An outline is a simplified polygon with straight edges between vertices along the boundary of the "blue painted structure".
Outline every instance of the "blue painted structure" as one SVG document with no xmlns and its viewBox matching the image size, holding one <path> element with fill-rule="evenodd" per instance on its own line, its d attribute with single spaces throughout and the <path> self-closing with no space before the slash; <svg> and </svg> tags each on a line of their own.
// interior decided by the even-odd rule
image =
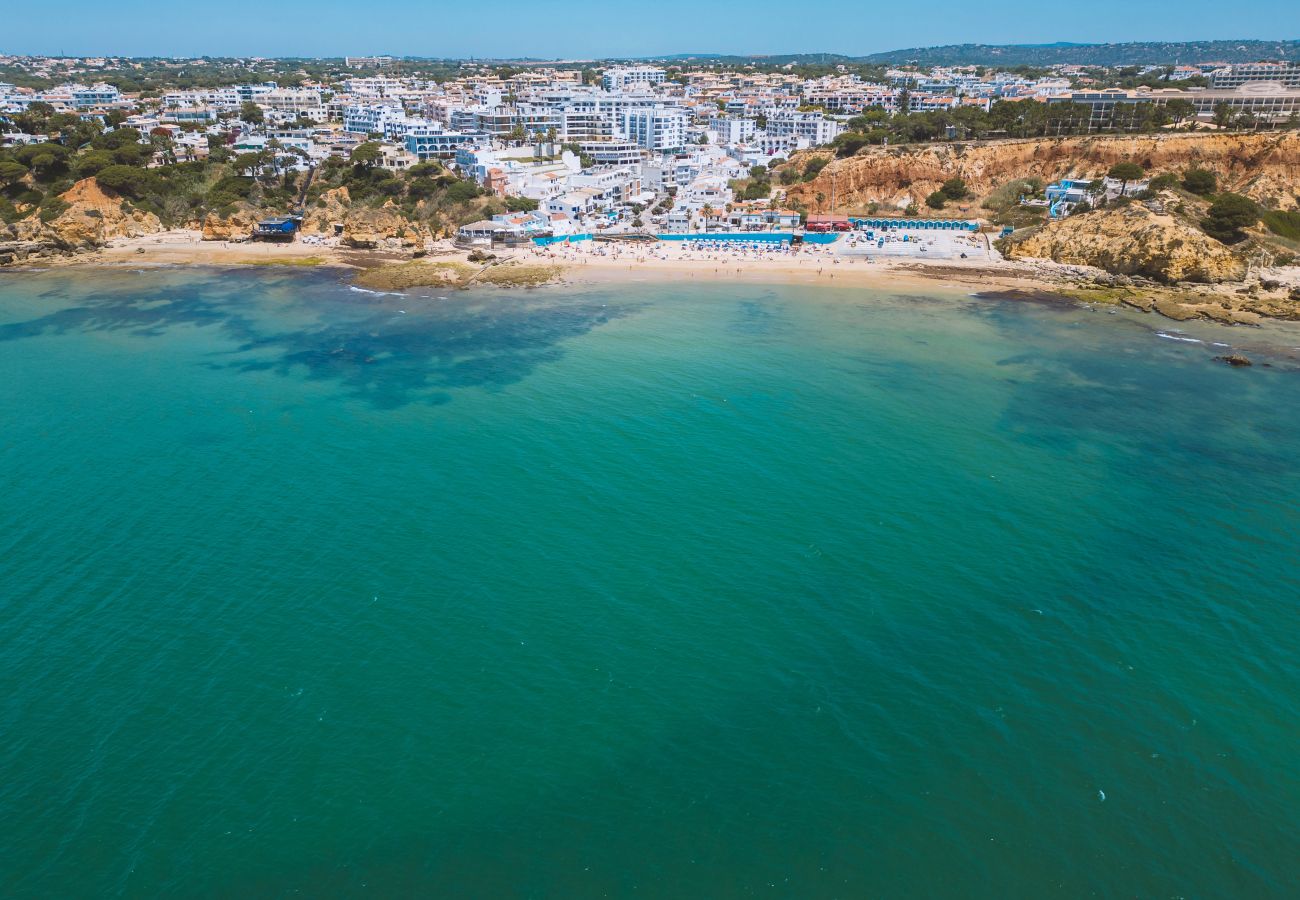
<svg viewBox="0 0 1300 900">
<path fill-rule="evenodd" d="M 793 233 L 785 232 L 739 232 L 737 233 L 677 233 L 657 235 L 658 239 L 666 241 L 732 242 L 749 243 L 790 243 L 794 237 Z M 808 233 L 803 236 L 803 242 L 810 244 L 831 244 L 842 236 L 836 233 Z"/>
<path fill-rule="evenodd" d="M 1067 204 L 1075 204 L 1089 200 L 1092 194 L 1092 182 L 1088 180 L 1063 179 L 1058 182 L 1047 186 L 1044 192 L 1049 204 L 1049 215 L 1054 218 L 1058 217 L 1065 213 Z"/>
<path fill-rule="evenodd" d="M 655 236 L 658 240 L 669 241 L 726 242 L 751 243 L 790 243 L 794 237 L 790 232 L 757 232 L 753 233 L 682 233 L 660 234 Z M 537 237 L 531 239 L 534 244 L 541 247 L 546 247 L 554 244 L 571 243 L 593 240 L 593 235 L 588 233 L 574 235 Z M 843 235 L 833 233 L 821 234 L 804 234 L 803 239 L 804 243 L 821 245 L 833 243 Z"/>
<path fill-rule="evenodd" d="M 288 217 L 271 217 L 260 221 L 254 226 L 253 237 L 258 238 L 281 240 L 292 240 L 299 225 L 295 219 Z"/>
<path fill-rule="evenodd" d="M 574 243 L 584 241 L 589 241 L 593 239 L 593 235 L 589 233 L 558 236 L 534 237 L 532 240 L 535 245 L 544 247 L 559 243 Z"/>
<path fill-rule="evenodd" d="M 849 221 L 858 229 L 878 229 L 882 231 L 901 230 L 929 230 L 978 232 L 979 228 L 978 223 L 966 220 L 914 219 L 886 218 L 868 218 L 850 217 Z"/>
</svg>

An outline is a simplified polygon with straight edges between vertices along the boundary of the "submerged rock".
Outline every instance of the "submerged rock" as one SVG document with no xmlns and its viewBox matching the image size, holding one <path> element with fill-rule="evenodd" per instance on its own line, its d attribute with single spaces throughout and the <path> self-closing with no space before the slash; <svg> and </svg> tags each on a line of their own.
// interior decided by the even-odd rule
<svg viewBox="0 0 1300 900">
<path fill-rule="evenodd" d="M 1228 355 L 1218 356 L 1214 357 L 1214 361 L 1222 362 L 1233 367 L 1249 367 L 1253 365 L 1252 361 L 1246 356 L 1239 354 L 1230 354 Z"/>
</svg>

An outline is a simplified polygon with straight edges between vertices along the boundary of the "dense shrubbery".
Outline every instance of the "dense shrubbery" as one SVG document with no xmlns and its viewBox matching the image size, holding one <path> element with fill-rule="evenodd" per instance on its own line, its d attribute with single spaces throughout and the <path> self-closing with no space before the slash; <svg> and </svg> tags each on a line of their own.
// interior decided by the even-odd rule
<svg viewBox="0 0 1300 900">
<path fill-rule="evenodd" d="M 1253 226 L 1259 221 L 1261 212 L 1255 202 L 1244 196 L 1230 193 L 1220 195 L 1210 207 L 1205 218 L 1201 222 L 1202 229 L 1209 235 L 1226 244 L 1234 244 L 1246 239 L 1243 229 Z"/>
<path fill-rule="evenodd" d="M 829 163 L 828 159 L 820 157 L 816 157 L 808 160 L 804 166 L 801 178 L 802 181 L 807 182 L 813 181 L 817 176 Z"/>
<path fill-rule="evenodd" d="M 227 216 L 238 203 L 249 203 L 269 212 L 288 213 L 299 209 L 308 175 L 294 166 L 296 152 L 272 144 L 265 150 L 234 155 L 217 136 L 209 140 L 209 157 L 202 161 L 177 161 L 170 135 L 162 130 L 147 136 L 133 128 L 119 127 L 108 131 L 73 116 L 59 116 L 39 103 L 21 117 L 28 128 L 51 137 L 50 141 L 0 150 L 0 221 L 12 222 L 32 214 L 50 222 L 67 207 L 59 198 L 78 180 L 93 176 L 104 190 L 137 208 L 157 215 L 167 228 L 198 222 L 209 212 Z M 392 202 L 404 214 L 436 227 L 454 225 L 510 209 L 519 211 L 536 209 L 536 202 L 514 197 L 507 203 L 485 196 L 477 184 L 459 178 L 437 162 L 420 163 L 399 174 L 380 166 L 381 151 L 377 144 L 362 144 L 350 160 L 331 158 L 318 167 L 305 200 L 310 206 L 328 189 L 346 186 L 352 205 L 379 206 Z"/>
<path fill-rule="evenodd" d="M 1214 173 L 1204 169 L 1194 168 L 1184 173 L 1182 184 L 1185 190 L 1198 195 L 1209 195 L 1214 193 L 1217 188 L 1217 179 Z"/>
<path fill-rule="evenodd" d="M 1300 210 L 1287 211 L 1274 210 L 1263 213 L 1262 218 L 1265 225 L 1272 233 L 1291 240 L 1300 241 Z"/>
</svg>

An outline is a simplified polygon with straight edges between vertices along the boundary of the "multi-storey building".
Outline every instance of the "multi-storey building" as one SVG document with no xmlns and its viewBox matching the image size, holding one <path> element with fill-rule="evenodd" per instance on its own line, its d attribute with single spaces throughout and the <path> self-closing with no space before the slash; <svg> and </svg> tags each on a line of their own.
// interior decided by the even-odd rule
<svg viewBox="0 0 1300 900">
<path fill-rule="evenodd" d="M 666 72 L 662 69 L 649 66 L 627 66 L 608 69 L 602 76 L 602 85 L 606 91 L 621 91 L 636 87 L 650 87 L 661 84 L 666 80 Z"/>
<path fill-rule="evenodd" d="M 724 145 L 741 143 L 751 140 L 755 134 L 756 126 L 755 120 L 747 118 L 721 117 L 715 116 L 708 121 L 708 129 L 715 137 L 716 142 Z"/>
<path fill-rule="evenodd" d="M 406 149 L 417 156 L 422 161 L 433 159 L 454 159 L 458 148 L 468 143 L 471 139 L 469 135 L 444 130 L 439 123 L 426 122 L 407 129 L 404 139 Z"/>
<path fill-rule="evenodd" d="M 1078 91 L 1048 99 L 1049 103 L 1070 102 L 1090 107 L 1089 129 L 1104 129 L 1123 126 L 1127 115 L 1139 104 L 1162 106 L 1175 99 L 1190 101 L 1197 119 L 1212 120 L 1219 109 L 1225 108 L 1235 115 L 1249 112 L 1265 122 L 1278 123 L 1300 113 L 1300 88 L 1287 88 L 1274 82 L 1252 82 L 1230 90 L 1138 90 L 1108 89 L 1092 91 Z"/>
<path fill-rule="evenodd" d="M 383 70 L 392 68 L 396 62 L 392 56 L 363 56 L 361 57 L 345 57 L 345 63 L 348 68 L 371 68 Z"/>
<path fill-rule="evenodd" d="M 769 134 L 778 137 L 789 136 L 805 138 L 814 146 L 828 144 L 845 129 L 844 123 L 826 118 L 823 114 L 814 112 L 782 111 L 769 116 L 766 129 Z"/>
<path fill-rule="evenodd" d="M 640 164 L 645 152 L 635 143 L 624 141 L 600 140 L 579 142 L 579 149 L 585 155 L 590 156 L 596 165 L 630 166 Z"/>
<path fill-rule="evenodd" d="M 1291 62 L 1236 64 L 1212 72 L 1210 76 L 1210 88 L 1215 89 L 1231 89 L 1255 82 L 1274 82 L 1282 86 L 1300 89 L 1300 62 Z"/>
<path fill-rule="evenodd" d="M 680 151 L 686 144 L 686 133 L 689 117 L 685 110 L 669 107 L 648 107 L 625 110 L 622 119 L 622 133 L 624 138 L 649 151 L 662 153 Z"/>
<path fill-rule="evenodd" d="M 343 127 L 346 132 L 364 135 L 377 133 L 384 134 L 391 123 L 407 119 L 402 107 L 386 104 L 356 104 L 345 107 L 343 114 Z"/>
<path fill-rule="evenodd" d="M 99 107 L 109 107 L 122 105 L 123 97 L 120 91 L 114 86 L 106 84 L 97 84 L 92 87 L 74 86 L 71 91 L 71 97 L 72 105 L 77 109 L 89 109 Z"/>
</svg>

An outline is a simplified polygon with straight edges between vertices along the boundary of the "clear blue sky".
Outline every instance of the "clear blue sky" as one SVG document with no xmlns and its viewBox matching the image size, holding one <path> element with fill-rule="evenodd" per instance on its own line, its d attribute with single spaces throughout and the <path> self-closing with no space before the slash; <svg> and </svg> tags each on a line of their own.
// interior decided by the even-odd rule
<svg viewBox="0 0 1300 900">
<path fill-rule="evenodd" d="M 397 0 L 388 3 L 359 0 L 229 0 L 219 3 L 161 3 L 156 0 L 69 0 L 38 3 L 12 1 L 0 16 L 0 52 L 50 54 L 334 56 L 376 53 L 447 57 L 492 56 L 580 57 L 637 56 L 683 52 L 766 53 L 830 51 L 855 55 L 906 47 L 958 43 L 1034 43 L 1060 41 L 1199 40 L 1223 38 L 1300 38 L 1300 4 L 1295 0 L 1178 0 L 1098 0 L 1082 4 L 1053 3 L 1049 0 L 937 0 L 887 3 L 868 0 L 747 0 L 655 0 L 587 2 L 532 0 Z"/>
</svg>

